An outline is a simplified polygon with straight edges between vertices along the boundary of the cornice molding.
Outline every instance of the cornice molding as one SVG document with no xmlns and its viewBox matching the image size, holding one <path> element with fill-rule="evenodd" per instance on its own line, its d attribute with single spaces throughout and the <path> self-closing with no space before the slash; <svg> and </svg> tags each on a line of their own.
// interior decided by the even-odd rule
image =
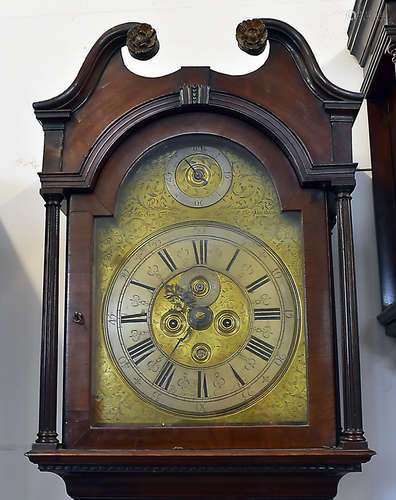
<svg viewBox="0 0 396 500">
<path fill-rule="evenodd" d="M 126 44 L 126 38 L 129 30 L 140 24 L 135 22 L 128 22 L 114 27 L 105 32 L 96 42 L 88 54 L 77 76 L 73 82 L 64 92 L 53 98 L 46 100 L 33 103 L 33 107 L 35 111 L 62 109 L 70 109 L 74 111 L 83 105 L 95 88 L 98 81 L 103 72 L 114 53 Z"/>
<path fill-rule="evenodd" d="M 394 54 L 390 54 L 389 48 L 396 42 L 396 6 L 395 2 L 387 0 L 357 0 L 355 4 L 351 21 L 348 30 L 348 48 L 352 54 L 356 57 L 361 67 L 364 67 L 364 79 L 360 90 L 365 97 L 371 92 L 378 67 L 384 59 L 389 57 L 389 63 Z"/>
<path fill-rule="evenodd" d="M 314 94 L 321 100 L 348 100 L 357 102 L 361 102 L 362 98 L 361 94 L 343 89 L 337 86 L 328 80 L 321 70 L 309 45 L 305 39 L 298 31 L 288 24 L 278 20 L 264 18 L 260 20 L 266 25 L 269 35 L 267 39 L 281 43 L 291 55 L 305 82 Z"/>
<path fill-rule="evenodd" d="M 111 57 L 126 44 L 128 32 L 141 23 L 129 22 L 114 27 L 105 32 L 97 41 L 87 56 L 77 76 L 71 85 L 64 92 L 53 98 L 33 103 L 34 111 L 63 110 L 70 110 L 75 111 L 83 105 L 94 90 Z M 342 89 L 329 81 L 322 72 L 309 45 L 301 34 L 287 23 L 274 19 L 264 18 L 260 20 L 267 26 L 269 40 L 280 43 L 290 54 L 305 82 L 315 96 L 321 100 L 348 100 L 361 102 L 361 94 Z"/>
<path fill-rule="evenodd" d="M 340 187 L 352 189 L 355 185 L 356 163 L 344 163 L 314 164 L 302 140 L 281 120 L 270 111 L 241 97 L 224 92 L 211 90 L 207 102 L 194 104 L 194 109 L 206 109 L 228 113 L 254 123 L 266 131 L 284 152 L 289 159 L 299 181 L 302 186 L 319 186 Z M 180 95 L 176 93 L 165 96 L 161 96 L 132 109 L 116 120 L 104 130 L 90 150 L 81 167 L 79 173 L 65 173 L 59 172 L 39 174 L 43 188 L 51 190 L 51 185 L 57 185 L 61 182 L 65 189 L 87 190 L 93 188 L 97 177 L 106 159 L 123 137 L 130 133 L 132 129 L 146 121 L 162 115 L 167 112 L 179 112 L 181 108 Z M 348 110 L 352 122 L 358 107 L 354 102 L 350 107 L 345 101 L 341 107 L 336 102 L 332 101 L 326 105 L 332 113 L 340 110 L 348 115 Z"/>
<path fill-rule="evenodd" d="M 347 473 L 361 471 L 361 464 L 336 464 L 328 465 L 324 464 L 316 465 L 291 465 L 271 464 L 249 465 L 166 465 L 161 464 L 145 465 L 89 464 L 43 464 L 39 463 L 39 471 L 52 472 L 60 475 L 74 473 L 125 473 L 142 474 L 146 473 L 169 474 L 213 474 L 276 473 L 291 474 L 308 473 L 312 474 L 316 473 L 334 475 L 343 475 Z"/>
<path fill-rule="evenodd" d="M 356 0 L 348 29 L 348 42 L 347 46 L 350 51 L 358 60 L 360 65 L 364 68 L 369 54 L 369 50 L 375 36 L 376 31 L 384 11 L 386 0 Z"/>
</svg>

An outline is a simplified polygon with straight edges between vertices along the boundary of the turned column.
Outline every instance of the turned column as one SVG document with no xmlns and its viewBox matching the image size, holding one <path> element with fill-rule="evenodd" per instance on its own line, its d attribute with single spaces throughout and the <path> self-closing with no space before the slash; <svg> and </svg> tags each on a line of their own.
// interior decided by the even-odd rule
<svg viewBox="0 0 396 500">
<path fill-rule="evenodd" d="M 59 266 L 59 227 L 60 205 L 63 198 L 61 193 L 44 195 L 46 211 L 43 290 L 41 356 L 40 381 L 39 428 L 35 446 L 54 448 L 59 444 L 57 437 L 56 427 L 58 350 L 58 288 Z"/>
<path fill-rule="evenodd" d="M 351 213 L 351 196 L 349 191 L 338 191 L 337 196 L 337 213 L 338 229 L 339 263 L 341 298 L 340 317 L 341 323 L 342 356 L 343 378 L 343 430 L 341 434 L 341 445 L 345 448 L 367 448 L 367 443 L 364 436 L 362 421 L 361 388 L 359 345 L 356 288 L 353 236 Z"/>
</svg>

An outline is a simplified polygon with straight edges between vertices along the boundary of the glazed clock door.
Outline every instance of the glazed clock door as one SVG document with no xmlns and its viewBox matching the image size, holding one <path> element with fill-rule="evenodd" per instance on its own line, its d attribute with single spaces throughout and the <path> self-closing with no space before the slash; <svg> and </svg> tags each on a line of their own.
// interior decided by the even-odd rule
<svg viewBox="0 0 396 500">
<path fill-rule="evenodd" d="M 336 405 L 332 331 L 330 271 L 328 252 L 328 229 L 326 219 L 326 196 L 318 190 L 302 189 L 286 155 L 265 133 L 233 117 L 202 112 L 188 112 L 155 120 L 121 142 L 107 158 L 92 194 L 74 194 L 70 200 L 70 233 L 69 313 L 91 307 L 92 313 L 83 326 L 70 325 L 76 332 L 86 329 L 90 336 L 70 335 L 66 361 L 65 442 L 68 447 L 86 447 L 160 449 L 179 447 L 197 449 L 257 448 L 258 444 L 266 448 L 334 446 L 336 439 Z M 80 295 L 82 279 L 90 294 Z"/>
</svg>

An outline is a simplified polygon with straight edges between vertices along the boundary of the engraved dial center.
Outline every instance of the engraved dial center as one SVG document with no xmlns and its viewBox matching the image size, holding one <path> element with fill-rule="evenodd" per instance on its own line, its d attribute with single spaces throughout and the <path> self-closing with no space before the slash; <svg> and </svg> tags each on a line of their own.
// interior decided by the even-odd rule
<svg viewBox="0 0 396 500">
<path fill-rule="evenodd" d="M 204 174 L 202 170 L 194 169 L 194 173 L 193 174 L 194 180 L 200 181 L 204 179 Z"/>
<path fill-rule="evenodd" d="M 249 301 L 247 295 L 234 280 L 220 272 L 203 266 L 194 266 L 172 277 L 161 287 L 153 298 L 151 313 L 151 325 L 154 341 L 166 356 L 172 356 L 172 360 L 186 367 L 215 366 L 224 363 L 238 351 L 246 342 L 249 334 L 251 322 Z M 187 245 L 187 242 L 178 242 L 173 249 L 169 248 L 169 255 L 177 254 L 176 249 Z M 192 252 L 191 257 L 195 258 L 194 246 L 190 243 Z M 211 254 L 209 248 L 208 259 Z M 178 348 L 174 348 L 179 341 Z M 187 335 L 189 328 L 191 332 Z"/>
<path fill-rule="evenodd" d="M 194 280 L 193 280 L 190 285 L 192 292 L 195 296 L 200 297 L 207 295 L 210 289 L 210 285 L 209 285 L 208 281 L 203 278 L 198 278 Z"/>
</svg>

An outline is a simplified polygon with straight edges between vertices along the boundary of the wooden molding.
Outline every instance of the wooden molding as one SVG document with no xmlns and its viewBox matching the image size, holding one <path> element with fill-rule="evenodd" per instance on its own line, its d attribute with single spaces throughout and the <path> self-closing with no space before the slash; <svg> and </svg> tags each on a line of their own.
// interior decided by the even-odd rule
<svg viewBox="0 0 396 500">
<path fill-rule="evenodd" d="M 356 57 L 359 63 L 364 69 L 364 79 L 361 87 L 361 91 L 366 97 L 372 92 L 375 77 L 379 68 L 383 64 L 384 58 L 388 58 L 390 44 L 393 44 L 396 38 L 395 13 L 396 15 L 394 2 L 387 0 L 357 0 L 354 7 L 352 16 L 348 30 L 348 48 L 352 54 Z"/>
<path fill-rule="evenodd" d="M 260 500 L 275 500 L 281 498 L 287 500 L 330 500 L 335 497 L 339 480 L 348 473 L 361 471 L 361 463 L 367 462 L 374 453 L 370 451 L 345 451 L 338 449 L 320 450 L 244 450 L 229 452 L 220 451 L 216 452 L 181 450 L 166 450 L 159 452 L 155 458 L 141 451 L 114 451 L 68 450 L 42 453 L 30 452 L 26 456 L 43 471 L 55 473 L 65 481 L 68 493 L 73 498 L 91 498 L 94 494 L 96 499 L 119 499 L 128 500 L 142 498 L 157 498 L 166 499 L 181 498 L 217 500 L 230 497 L 243 500 L 247 496 Z"/>
<path fill-rule="evenodd" d="M 70 86 L 62 93 L 51 99 L 33 103 L 34 110 L 52 110 L 57 109 L 76 110 L 86 101 L 94 89 L 100 77 L 113 54 L 126 44 L 127 32 L 141 23 L 128 22 L 114 27 L 104 33 L 95 44 L 86 58 L 76 78 Z M 361 94 L 345 90 L 333 84 L 325 77 L 318 64 L 312 51 L 303 36 L 291 26 L 279 20 L 263 18 L 259 20 L 268 28 L 268 40 L 279 42 L 292 56 L 305 82 L 311 90 L 319 99 L 324 100 L 332 99 L 337 100 L 348 100 L 361 102 Z"/>
<path fill-rule="evenodd" d="M 334 84 L 327 79 L 320 68 L 310 47 L 304 37 L 295 29 L 286 23 L 273 19 L 268 19 L 264 18 L 260 20 L 268 27 L 270 41 L 276 41 L 282 44 L 285 49 L 291 54 L 305 82 L 314 94 L 321 100 L 348 100 L 357 102 L 361 102 L 362 96 L 358 93 L 346 90 L 339 87 Z"/>
<path fill-rule="evenodd" d="M 129 30 L 141 23 L 128 22 L 114 27 L 105 32 L 98 40 L 92 48 L 86 58 L 77 76 L 71 85 L 63 92 L 54 98 L 38 102 L 33 103 L 33 107 L 35 111 L 53 110 L 77 110 L 86 100 L 95 87 L 109 60 L 116 51 L 126 44 L 126 38 Z"/>
<path fill-rule="evenodd" d="M 386 333 L 392 336 L 396 335 L 395 315 L 396 287 L 396 266 L 395 262 L 396 242 L 395 236 L 396 226 L 396 161 L 394 147 L 396 135 L 396 78 L 395 74 L 396 52 L 396 3 L 389 0 L 358 0 L 355 4 L 353 16 L 348 31 L 349 38 L 348 47 L 352 54 L 356 56 L 365 73 L 361 91 L 367 98 L 373 183 L 373 191 L 381 289 L 382 311 L 378 316 L 378 320 L 385 328 Z"/>
<path fill-rule="evenodd" d="M 225 111 L 254 122 L 271 135 L 288 157 L 302 186 L 328 185 L 329 186 L 351 188 L 355 187 L 355 172 L 357 165 L 351 161 L 351 147 L 349 143 L 347 149 L 337 154 L 334 163 L 322 164 L 315 164 L 301 140 L 289 127 L 272 113 L 261 107 L 245 99 L 226 93 L 211 90 L 210 94 L 202 91 L 202 97 L 195 102 L 195 108 L 200 104 L 211 107 L 216 111 Z M 89 152 L 81 166 L 79 173 L 57 173 L 48 172 L 39 174 L 43 187 L 49 189 L 53 186 L 61 185 L 66 189 L 92 189 L 103 163 L 110 153 L 125 136 L 131 133 L 134 128 L 155 117 L 159 117 L 172 110 L 176 111 L 180 107 L 179 94 L 175 94 L 157 98 L 134 109 L 122 116 L 103 132 Z M 360 102 L 345 102 L 326 101 L 323 106 L 329 114 L 333 123 L 347 123 L 347 133 L 351 134 L 351 128 L 360 106 Z M 339 140 L 333 140 L 333 151 L 339 149 L 338 144 L 345 144 Z M 188 92 L 186 87 L 182 88 L 183 95 Z"/>
</svg>

